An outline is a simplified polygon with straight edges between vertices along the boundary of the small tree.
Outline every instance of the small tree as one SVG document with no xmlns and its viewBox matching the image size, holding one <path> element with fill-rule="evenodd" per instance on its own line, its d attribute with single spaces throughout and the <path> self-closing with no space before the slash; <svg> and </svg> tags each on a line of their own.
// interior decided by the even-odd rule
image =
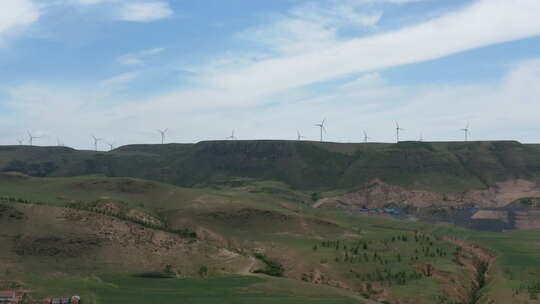
<svg viewBox="0 0 540 304">
<path fill-rule="evenodd" d="M 174 275 L 175 273 L 172 267 L 172 266 L 173 265 L 167 264 L 164 269 L 163 272 L 168 275 Z"/>
<path fill-rule="evenodd" d="M 198 271 L 199 276 L 203 277 L 207 276 L 208 272 L 208 267 L 205 265 L 201 265 Z"/>
</svg>

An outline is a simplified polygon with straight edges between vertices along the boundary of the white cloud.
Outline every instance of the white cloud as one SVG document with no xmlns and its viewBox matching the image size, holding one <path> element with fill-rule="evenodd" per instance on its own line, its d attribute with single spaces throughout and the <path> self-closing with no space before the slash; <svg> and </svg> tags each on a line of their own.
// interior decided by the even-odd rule
<svg viewBox="0 0 540 304">
<path fill-rule="evenodd" d="M 211 75 L 201 75 L 201 82 L 206 85 L 224 90 L 237 90 L 244 89 L 248 94 L 267 95 L 293 88 L 334 79 L 355 73 L 376 70 L 400 65 L 420 62 L 439 58 L 455 53 L 499 43 L 540 35 L 540 18 L 535 17 L 540 13 L 540 2 L 536 0 L 480 0 L 465 8 L 421 24 L 386 33 L 372 35 L 367 37 L 333 42 L 329 44 L 322 43 L 316 50 L 302 50 L 291 54 L 287 53 L 238 68 L 234 71 L 218 72 Z M 284 40 L 283 47 L 287 47 L 288 40 Z M 316 42 L 329 40 L 325 38 Z"/>
<path fill-rule="evenodd" d="M 276 24 L 271 28 L 262 28 L 248 31 L 242 34 L 243 36 L 260 43 L 280 53 L 293 54 L 297 54 L 312 51 L 331 46 L 336 40 L 335 31 L 324 27 L 320 24 L 299 19 L 291 19 Z"/>
<path fill-rule="evenodd" d="M 173 10 L 169 6 L 167 2 L 161 1 L 151 1 L 147 2 L 134 2 L 125 4 L 121 13 L 120 19 L 125 21 L 142 22 L 149 22 L 167 18 L 173 15 Z"/>
<path fill-rule="evenodd" d="M 73 0 L 76 4 L 85 6 L 102 5 L 108 5 L 112 11 L 115 19 L 124 21 L 137 22 L 151 22 L 167 18 L 173 15 L 174 12 L 166 0 Z"/>
<path fill-rule="evenodd" d="M 421 2 L 434 1 L 432 0 L 348 0 L 348 3 L 349 2 L 356 5 L 374 5 L 372 6 L 387 4 L 393 4 L 400 5 L 414 3 Z M 346 0 L 327 0 L 332 3 L 336 3 L 341 4 L 342 2 Z"/>
<path fill-rule="evenodd" d="M 342 26 L 373 26 L 377 24 L 382 16 L 382 12 L 378 11 L 368 11 L 363 7 L 356 4 L 350 1 L 341 1 L 340 4 L 323 5 L 319 3 L 309 3 L 305 5 L 294 8 L 289 13 L 289 19 L 299 19 L 321 24 L 326 27 L 336 28 Z"/>
<path fill-rule="evenodd" d="M 108 88 L 106 89 L 118 90 L 126 88 L 127 85 L 138 77 L 140 76 L 140 72 L 128 72 L 126 73 L 120 74 L 105 80 L 101 83 L 103 87 Z"/>
<path fill-rule="evenodd" d="M 77 0 L 78 3 L 82 5 L 93 5 L 105 2 L 110 2 L 115 0 Z"/>
<path fill-rule="evenodd" d="M 397 65 L 424 61 L 475 48 L 540 34 L 540 19 L 534 17 L 540 12 L 540 2 L 529 0 L 481 0 L 468 7 L 425 23 L 386 33 L 372 35 L 362 38 L 344 40 L 333 31 L 337 26 L 325 22 L 317 28 L 309 18 L 293 18 L 315 35 L 305 41 L 314 41 L 317 47 L 286 49 L 276 43 L 272 54 L 250 57 L 243 54 L 212 62 L 199 68 L 198 86 L 179 90 L 171 90 L 159 95 L 138 99 L 122 99 L 107 94 L 107 86 L 121 86 L 137 78 L 137 74 L 123 74 L 104 81 L 100 92 L 74 91 L 70 89 L 23 86 L 10 91 L 10 106 L 15 112 L 14 116 L 0 118 L 0 139 L 16 138 L 15 129 L 44 130 L 64 139 L 66 144 L 85 147 L 90 145 L 80 134 L 109 134 L 107 140 L 122 138 L 120 144 L 157 141 L 156 127 L 173 127 L 183 130 L 173 141 L 188 141 L 225 138 L 233 127 L 241 139 L 268 138 L 294 138 L 297 128 L 312 139 L 317 139 L 317 129 L 311 126 L 323 117 L 328 117 L 329 140 L 361 140 L 363 129 L 379 141 L 393 141 L 393 121 L 397 119 L 406 130 L 403 139 L 416 139 L 421 131 L 428 140 L 462 139 L 459 130 L 467 120 L 471 121 L 473 139 L 518 139 L 524 141 L 539 141 L 536 115 L 540 109 L 537 101 L 540 95 L 540 60 L 523 62 L 512 67 L 508 74 L 499 82 L 446 86 L 389 86 L 376 70 Z M 306 85 L 332 80 L 360 72 L 366 74 L 334 90 L 312 93 Z M 142 65 L 147 57 L 162 51 L 158 48 L 126 55 L 118 61 L 128 65 Z M 77 130 L 72 135 L 66 134 L 66 126 L 76 126 Z M 279 22 L 269 25 L 274 28 Z"/>
<path fill-rule="evenodd" d="M 428 0 L 355 0 L 359 3 L 381 4 L 385 3 L 398 4 L 404 4 L 417 2 L 430 1 Z"/>
<path fill-rule="evenodd" d="M 40 18 L 40 12 L 38 6 L 30 0 L 2 0 L 0 7 L 0 38 L 5 35 L 13 31 L 35 23 Z"/>
<path fill-rule="evenodd" d="M 345 28 L 369 28 L 375 26 L 379 21 L 383 15 L 381 11 L 367 12 L 363 11 L 353 4 L 325 5 L 318 3 L 310 3 L 290 10 L 285 16 L 279 16 L 269 25 L 265 25 L 244 31 L 239 37 L 260 43 L 281 54 L 287 54 L 291 55 L 317 51 L 334 45 L 339 39 L 338 30 Z"/>
<path fill-rule="evenodd" d="M 60 136 L 66 144 L 81 147 L 90 147 L 91 141 L 82 135 L 95 133 L 119 144 L 147 142 L 157 142 L 159 138 L 155 127 L 168 127 L 178 132 L 169 140 L 179 142 L 226 138 L 234 127 L 240 139 L 294 139 L 297 128 L 312 141 L 318 139 L 318 131 L 312 125 L 324 117 L 328 117 L 328 141 L 361 141 L 363 129 L 378 141 L 394 141 L 393 121 L 397 119 L 406 130 L 402 135 L 404 140 L 416 140 L 422 131 L 426 140 L 462 140 L 462 134 L 459 130 L 467 121 L 471 122 L 472 140 L 516 139 L 525 142 L 540 142 L 537 114 L 540 110 L 540 87 L 534 85 L 540 81 L 540 59 L 515 64 L 501 81 L 465 85 L 405 86 L 388 86 L 378 73 L 367 74 L 325 94 L 314 97 L 305 92 L 289 92 L 286 96 L 287 102 L 296 96 L 300 101 L 281 103 L 264 109 L 235 104 L 235 99 L 242 96 L 242 92 L 222 96 L 219 91 L 189 91 L 135 100 L 118 100 L 114 97 L 95 92 L 91 93 L 55 88 L 20 87 L 11 91 L 11 106 L 16 114 L 0 122 L 0 134 L 4 144 L 20 135 L 12 130 L 22 129 L 43 130 L 52 136 L 48 144 L 55 144 L 53 139 Z M 74 126 L 67 133 L 66 126 Z M 258 100 L 255 104 L 269 100 Z"/>
<path fill-rule="evenodd" d="M 131 53 L 120 56 L 117 58 L 117 62 L 124 65 L 143 65 L 145 61 L 143 61 L 149 57 L 156 55 L 164 51 L 166 49 L 164 48 L 154 48 L 152 49 L 144 50 L 139 52 Z"/>
<path fill-rule="evenodd" d="M 357 79 L 349 82 L 342 86 L 342 89 L 347 89 L 358 90 L 366 88 L 370 88 L 381 87 L 384 85 L 384 80 L 379 73 L 371 73 L 364 75 Z"/>
</svg>

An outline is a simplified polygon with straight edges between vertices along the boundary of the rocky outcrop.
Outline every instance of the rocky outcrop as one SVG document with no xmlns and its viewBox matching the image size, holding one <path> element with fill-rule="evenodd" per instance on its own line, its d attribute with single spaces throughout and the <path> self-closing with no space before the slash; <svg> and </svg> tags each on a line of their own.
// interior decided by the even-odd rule
<svg viewBox="0 0 540 304">
<path fill-rule="evenodd" d="M 382 208 L 390 204 L 405 205 L 411 205 L 417 207 L 424 207 L 444 201 L 449 199 L 447 195 L 421 190 L 413 190 L 403 187 L 395 185 L 391 185 L 383 182 L 380 180 L 376 179 L 371 182 L 363 185 L 357 190 L 338 197 L 322 199 L 315 203 L 313 207 L 333 209 L 373 208 Z M 450 198 L 457 201 L 457 197 Z"/>
<path fill-rule="evenodd" d="M 494 186 L 483 190 L 473 190 L 462 193 L 453 194 L 441 193 L 423 190 L 417 190 L 389 184 L 376 179 L 371 182 L 361 186 L 355 191 L 337 197 L 325 198 L 316 202 L 313 206 L 318 208 L 339 209 L 370 208 L 382 208 L 392 204 L 406 206 L 412 206 L 420 208 L 434 205 L 443 206 L 450 206 L 473 205 L 479 207 L 502 207 L 507 206 L 521 198 L 540 197 L 540 184 L 530 181 L 518 179 L 498 183 Z"/>
</svg>

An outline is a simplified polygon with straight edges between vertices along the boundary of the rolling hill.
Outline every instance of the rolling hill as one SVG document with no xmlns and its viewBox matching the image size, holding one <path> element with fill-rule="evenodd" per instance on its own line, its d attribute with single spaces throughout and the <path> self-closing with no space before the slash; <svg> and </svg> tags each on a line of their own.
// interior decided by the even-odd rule
<svg viewBox="0 0 540 304">
<path fill-rule="evenodd" d="M 516 300 L 534 302 L 536 278 L 539 273 L 537 231 L 504 233 L 478 232 L 451 227 L 315 208 L 308 202 L 310 195 L 276 181 L 256 181 L 247 185 L 223 186 L 207 188 L 184 188 L 141 179 L 88 176 L 60 178 L 38 178 L 15 173 L 0 174 L 0 244 L 0 284 L 18 287 L 36 297 L 49 295 L 80 294 L 91 303 L 135 303 L 157 298 L 184 303 L 187 297 L 190 303 L 210 303 L 224 297 L 233 303 L 246 303 L 259 299 L 265 303 L 507 303 Z M 173 277 L 163 278 L 163 268 L 172 272 Z M 224 290 L 232 281 L 231 289 Z"/>
<path fill-rule="evenodd" d="M 0 172 L 18 172 L 37 177 L 65 177 L 96 174 L 112 177 L 133 177 L 163 182 L 184 187 L 205 186 L 229 182 L 237 177 L 280 181 L 296 189 L 315 191 L 351 190 L 375 179 L 379 179 L 385 182 L 410 188 L 445 193 L 453 193 L 492 186 L 499 182 L 514 179 L 538 180 L 540 173 L 540 150 L 534 145 L 527 145 L 512 141 L 490 142 L 401 142 L 397 144 L 348 144 L 299 141 L 217 141 L 192 144 L 140 145 L 124 146 L 110 152 L 80 151 L 62 147 L 0 146 Z"/>
<path fill-rule="evenodd" d="M 540 172 L 540 151 L 536 146 L 510 142 L 355 144 L 279 141 L 219 141 L 194 144 L 130 145 L 108 152 L 79 151 L 70 148 L 11 146 L 0 147 L 0 259 L 0 289 L 15 289 L 35 297 L 79 294 L 91 304 L 126 303 L 145 303 L 157 299 L 174 303 L 318 303 L 372 303 L 472 304 L 539 303 L 540 247 L 537 231 L 522 212 L 538 213 L 540 196 L 537 180 Z M 423 222 L 416 219 L 452 216 L 473 209 L 473 220 L 509 221 L 525 230 L 500 233 L 462 229 L 441 221 Z M 382 210 L 389 207 L 401 209 L 408 216 L 396 217 L 383 214 L 358 212 L 357 208 Z"/>
</svg>

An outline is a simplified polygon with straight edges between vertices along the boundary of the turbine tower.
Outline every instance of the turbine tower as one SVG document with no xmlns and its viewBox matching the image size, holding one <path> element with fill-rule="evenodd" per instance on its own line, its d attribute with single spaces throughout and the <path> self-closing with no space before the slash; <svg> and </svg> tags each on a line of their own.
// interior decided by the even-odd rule
<svg viewBox="0 0 540 304">
<path fill-rule="evenodd" d="M 165 136 L 168 131 L 168 129 L 160 130 L 158 129 L 157 131 L 160 133 L 161 137 L 161 144 L 165 144 L 164 143 Z"/>
<path fill-rule="evenodd" d="M 470 132 L 470 126 L 469 122 L 468 122 L 465 128 L 464 128 L 460 130 L 464 132 L 465 140 L 467 142 L 469 138 Z"/>
<path fill-rule="evenodd" d="M 92 137 L 94 141 L 94 145 L 95 151 L 98 151 L 98 143 L 104 139 L 100 138 L 97 138 L 96 136 L 92 135 Z"/>
<path fill-rule="evenodd" d="M 395 122 L 396 126 L 396 140 L 399 144 L 400 138 L 400 131 L 404 131 L 406 130 L 400 127 L 398 122 L 397 121 Z"/>
<path fill-rule="evenodd" d="M 27 130 L 29 141 L 29 145 L 31 146 L 33 145 L 33 141 L 34 139 L 38 139 L 42 137 L 34 136 L 28 131 Z"/>
<path fill-rule="evenodd" d="M 57 138 L 57 146 L 62 147 L 64 147 L 64 145 L 63 141 L 59 138 Z"/>
<path fill-rule="evenodd" d="M 323 140 L 323 130 L 325 134 L 326 132 L 325 124 L 326 122 L 326 118 L 319 124 L 315 124 L 315 126 L 320 128 L 320 142 L 324 141 Z"/>
<path fill-rule="evenodd" d="M 369 137 L 366 131 L 363 131 L 364 135 L 364 143 L 368 143 L 369 140 L 374 138 Z"/>
<path fill-rule="evenodd" d="M 235 135 L 235 131 L 233 128 L 231 136 L 227 137 L 227 139 L 234 140 L 236 140 L 237 139 Z"/>
<path fill-rule="evenodd" d="M 114 141 L 113 143 L 107 142 L 106 143 L 110 148 L 109 152 L 110 150 L 111 152 L 114 148 Z"/>
<path fill-rule="evenodd" d="M 300 141 L 303 139 L 301 138 L 306 138 L 305 136 L 301 135 L 300 131 L 298 129 L 297 131 L 297 140 Z"/>
<path fill-rule="evenodd" d="M 421 131 L 419 138 L 419 140 L 417 141 L 422 142 L 424 139 L 423 134 Z"/>
</svg>

